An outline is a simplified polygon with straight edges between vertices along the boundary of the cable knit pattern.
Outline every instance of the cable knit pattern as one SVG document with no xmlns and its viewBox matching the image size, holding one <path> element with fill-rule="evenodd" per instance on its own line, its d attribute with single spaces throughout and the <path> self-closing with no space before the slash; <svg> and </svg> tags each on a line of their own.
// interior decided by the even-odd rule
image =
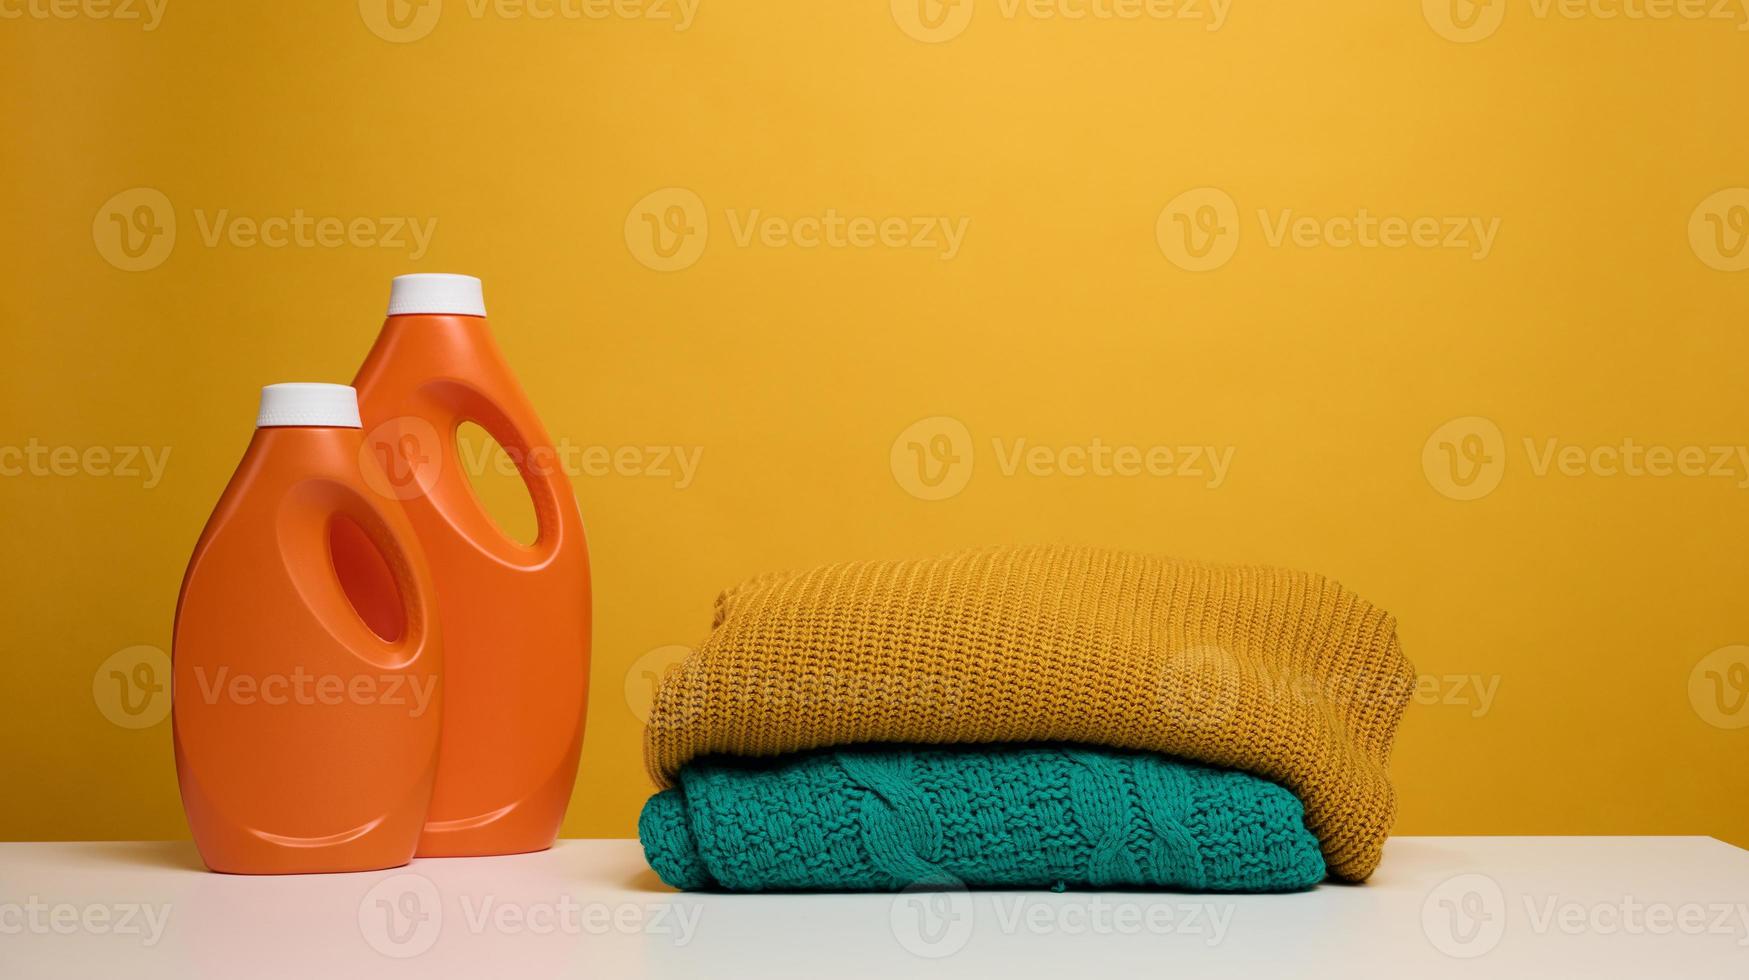
<svg viewBox="0 0 1749 980">
<path fill-rule="evenodd" d="M 1387 766 L 1391 743 L 1415 682 L 1389 614 L 1320 576 L 1271 568 L 1222 566 L 1088 548 L 1036 547 L 979 550 L 924 561 L 843 563 L 803 573 L 761 577 L 721 595 L 712 634 L 661 681 L 646 732 L 646 763 L 657 786 L 670 787 L 687 761 L 705 755 L 763 756 L 857 744 L 969 744 L 1046 742 L 1144 750 L 1244 770 L 1282 784 L 1299 795 L 1334 876 L 1363 881 L 1377 865 L 1395 813 Z M 1121 876 L 1126 856 L 1111 849 L 1105 870 Z"/>
<path fill-rule="evenodd" d="M 681 889 L 776 890 L 898 890 L 909 886 L 1082 887 L 1167 887 L 1211 891 L 1283 891 L 1310 888 L 1326 876 L 1318 841 L 1304 826 L 1302 805 L 1292 793 L 1257 777 L 1145 753 L 1050 746 L 994 746 L 977 748 L 855 749 L 796 754 L 773 761 L 721 758 L 693 762 L 682 768 L 679 789 L 663 791 L 647 801 L 638 829 L 649 863 L 666 883 Z"/>
</svg>

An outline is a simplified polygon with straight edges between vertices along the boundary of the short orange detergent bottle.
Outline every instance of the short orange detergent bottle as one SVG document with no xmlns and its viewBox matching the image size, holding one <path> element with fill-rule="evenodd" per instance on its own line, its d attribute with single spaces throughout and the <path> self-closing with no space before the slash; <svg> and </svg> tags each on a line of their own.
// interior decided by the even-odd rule
<svg viewBox="0 0 1749 980">
<path fill-rule="evenodd" d="M 341 385 L 290 384 L 264 388 L 254 438 L 198 541 L 179 595 L 173 642 L 173 737 L 180 790 L 195 842 L 205 863 L 215 871 L 248 874 L 361 871 L 404 865 L 415 853 L 434 782 L 442 707 L 442 647 L 433 586 L 414 530 L 400 506 L 373 492 L 354 389 Z"/>
<path fill-rule="evenodd" d="M 381 495 L 402 502 L 431 564 L 445 639 L 445 700 L 436 782 L 418 854 L 427 857 L 510 854 L 546 849 L 556 840 L 574 783 L 585 721 L 591 617 L 589 566 L 581 514 L 554 446 L 492 337 L 479 279 L 462 275 L 426 274 L 396 277 L 392 285 L 387 319 L 356 379 L 368 447 L 382 471 Z M 539 529 L 532 543 L 524 545 L 505 534 L 476 497 L 457 440 L 458 428 L 469 421 L 485 429 L 515 464 L 530 497 Z"/>
</svg>

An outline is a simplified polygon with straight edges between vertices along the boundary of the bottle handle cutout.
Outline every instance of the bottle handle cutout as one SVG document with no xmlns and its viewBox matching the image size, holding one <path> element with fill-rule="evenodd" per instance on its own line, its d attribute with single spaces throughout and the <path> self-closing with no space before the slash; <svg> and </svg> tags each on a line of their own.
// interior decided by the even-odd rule
<svg viewBox="0 0 1749 980">
<path fill-rule="evenodd" d="M 470 535 L 480 545 L 490 540 L 490 550 L 504 563 L 522 566 L 543 564 L 557 551 L 563 532 L 558 510 L 561 500 L 573 499 L 562 461 L 543 434 L 535 438 L 491 396 L 476 389 L 470 389 L 452 405 L 453 415 L 445 429 L 447 450 L 458 462 L 439 478 L 453 496 L 465 497 Z M 511 537 L 478 496 L 467 468 L 491 463 L 483 457 L 464 459 L 458 440 L 462 426 L 469 423 L 480 427 L 498 446 L 514 466 L 532 505 L 536 523 L 535 539 L 525 545 Z M 460 518 L 459 508 L 445 508 L 453 518 Z"/>
<path fill-rule="evenodd" d="M 323 479 L 305 481 L 292 488 L 282 505 L 278 530 L 284 561 L 309 613 L 349 651 L 389 671 L 405 667 L 424 647 L 433 624 L 434 608 L 413 565 L 418 547 L 409 530 L 399 531 L 381 504 L 346 484 Z"/>
<path fill-rule="evenodd" d="M 535 420 L 524 424 L 494 396 L 470 384 L 447 378 L 421 387 L 406 414 L 383 422 L 368 432 L 360 460 L 368 482 L 379 496 L 400 501 L 411 507 L 431 506 L 471 546 L 510 567 L 531 568 L 546 564 L 558 551 L 565 531 L 559 506 L 574 499 L 563 464 Z M 499 445 L 516 469 L 534 512 L 537 528 L 534 540 L 526 544 L 512 538 L 492 515 L 474 489 L 470 475 L 475 469 L 495 464 L 488 454 L 464 453 L 457 440 L 462 426 L 470 423 L 479 426 Z"/>
<path fill-rule="evenodd" d="M 536 528 L 534 539 L 525 543 L 513 537 L 480 497 L 471 473 L 461 473 L 461 480 L 481 518 L 492 527 L 503 544 L 521 553 L 534 552 L 548 555 L 561 534 L 556 503 L 568 495 L 569 487 L 554 487 L 553 480 L 568 480 L 556 452 L 541 441 L 530 440 L 506 415 L 495 418 L 460 417 L 455 424 L 455 438 L 458 454 L 462 426 L 472 424 L 489 437 L 513 464 L 534 513 Z M 475 458 L 469 465 L 479 465 L 484 456 Z"/>
<path fill-rule="evenodd" d="M 420 585 L 411 557 L 418 544 L 403 538 L 379 504 L 362 495 L 342 494 L 328 522 L 329 549 L 338 587 L 360 623 L 377 643 L 400 652 L 416 651 L 429 631 L 429 602 Z"/>
</svg>

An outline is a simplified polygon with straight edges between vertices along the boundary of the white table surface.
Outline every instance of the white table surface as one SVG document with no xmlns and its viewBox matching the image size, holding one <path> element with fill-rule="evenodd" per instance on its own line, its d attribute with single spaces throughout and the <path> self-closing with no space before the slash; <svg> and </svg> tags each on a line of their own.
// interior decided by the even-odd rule
<svg viewBox="0 0 1749 980">
<path fill-rule="evenodd" d="M 647 869 L 636 841 L 569 839 L 547 853 L 502 858 L 425 860 L 395 871 L 347 875 L 243 877 L 205 873 L 189 843 L 0 843 L 0 978 L 174 977 L 606 977 L 670 976 L 838 978 L 911 975 L 1082 978 L 1106 975 L 1421 977 L 1462 976 L 1749 977 L 1749 852 L 1703 837 L 1525 838 L 1393 838 L 1372 883 L 1280 896 L 1222 896 L 1136 892 L 960 892 L 890 895 L 701 895 L 672 893 Z"/>
</svg>

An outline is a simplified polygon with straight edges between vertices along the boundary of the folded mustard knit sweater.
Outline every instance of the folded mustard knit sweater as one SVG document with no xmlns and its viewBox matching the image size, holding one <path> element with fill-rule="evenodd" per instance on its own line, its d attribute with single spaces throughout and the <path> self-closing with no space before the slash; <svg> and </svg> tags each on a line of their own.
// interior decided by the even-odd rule
<svg viewBox="0 0 1749 980">
<path fill-rule="evenodd" d="M 1415 683 L 1390 615 L 1321 576 L 1261 567 L 1222 566 L 1098 549 L 1045 546 L 979 550 L 923 561 L 855 562 L 753 580 L 720 595 L 711 636 L 662 679 L 646 731 L 646 763 L 658 786 L 673 787 L 681 765 L 704 755 L 769 756 L 817 748 L 875 743 L 955 744 L 1068 742 L 1151 751 L 1245 771 L 1278 782 L 1298 795 L 1333 876 L 1362 881 L 1376 868 L 1395 812 L 1387 768 L 1391 742 Z"/>
</svg>

